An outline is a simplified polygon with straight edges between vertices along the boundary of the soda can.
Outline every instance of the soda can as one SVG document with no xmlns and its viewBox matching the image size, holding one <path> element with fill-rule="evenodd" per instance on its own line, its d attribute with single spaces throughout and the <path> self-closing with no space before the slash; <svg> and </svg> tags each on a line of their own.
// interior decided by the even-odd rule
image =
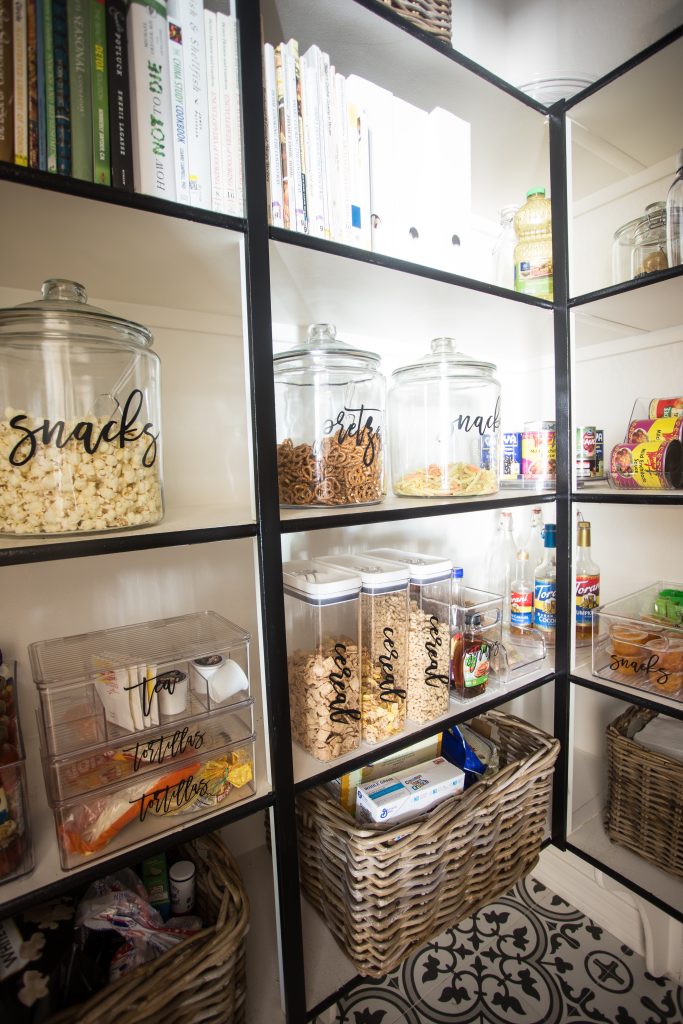
<svg viewBox="0 0 683 1024">
<path fill-rule="evenodd" d="M 548 483 L 556 479 L 556 440 L 555 421 L 541 421 L 537 423 L 527 423 L 522 436 L 522 476 L 525 482 L 531 482 Z"/>
<path fill-rule="evenodd" d="M 596 428 L 592 426 L 576 428 L 576 471 L 578 479 L 588 479 L 596 475 L 595 468 L 596 444 Z"/>
<path fill-rule="evenodd" d="M 503 457 L 502 476 L 504 480 L 513 481 L 519 480 L 521 475 L 521 462 L 522 434 L 519 432 L 503 433 Z"/>
<path fill-rule="evenodd" d="M 486 434 L 482 436 L 481 457 L 481 465 L 482 469 L 490 470 L 498 473 L 498 434 Z"/>
<path fill-rule="evenodd" d="M 633 420 L 629 425 L 626 441 L 633 444 L 658 441 L 677 440 L 683 440 L 683 417 L 661 417 L 653 420 Z"/>
<path fill-rule="evenodd" d="M 654 420 L 663 417 L 678 417 L 683 416 L 683 397 L 652 399 L 649 405 L 649 417 Z"/>
<path fill-rule="evenodd" d="M 594 463 L 595 469 L 595 476 L 600 479 L 604 478 L 605 473 L 604 464 L 604 430 L 600 428 L 596 428 L 595 457 Z"/>
<path fill-rule="evenodd" d="M 614 487 L 632 489 L 677 489 L 683 484 L 683 444 L 677 440 L 663 442 L 629 443 L 619 444 L 613 448 L 610 461 L 610 481 Z"/>
</svg>

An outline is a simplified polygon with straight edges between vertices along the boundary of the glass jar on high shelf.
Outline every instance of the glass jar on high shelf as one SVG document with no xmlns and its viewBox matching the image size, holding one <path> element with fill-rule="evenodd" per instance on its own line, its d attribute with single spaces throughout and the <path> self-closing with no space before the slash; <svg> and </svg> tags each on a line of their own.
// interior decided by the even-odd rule
<svg viewBox="0 0 683 1024">
<path fill-rule="evenodd" d="M 386 384 L 379 367 L 380 359 L 375 353 L 359 350 L 337 338 L 334 324 L 315 324 L 309 327 L 307 341 L 302 345 L 274 356 L 277 447 L 280 504 L 286 507 L 367 505 L 380 502 L 386 494 L 383 450 Z"/>
<path fill-rule="evenodd" d="M 39 300 L 0 311 L 0 534 L 52 535 L 125 529 L 153 525 L 163 517 L 161 440 L 160 361 L 151 348 L 153 337 L 147 328 L 90 305 L 84 287 L 70 280 L 54 279 L 44 282 Z"/>
<path fill-rule="evenodd" d="M 636 278 L 648 273 L 668 269 L 667 251 L 666 204 L 663 200 L 647 205 L 645 212 L 645 216 L 636 231 L 633 253 L 633 277 Z"/>
</svg>

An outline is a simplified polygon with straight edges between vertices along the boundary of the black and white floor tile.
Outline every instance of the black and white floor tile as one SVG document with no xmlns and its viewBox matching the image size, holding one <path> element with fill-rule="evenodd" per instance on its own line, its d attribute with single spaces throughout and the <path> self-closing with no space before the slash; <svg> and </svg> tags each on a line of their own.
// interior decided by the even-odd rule
<svg viewBox="0 0 683 1024">
<path fill-rule="evenodd" d="M 648 975 L 642 958 L 534 879 L 529 876 L 506 895 L 457 926 L 447 930 L 384 979 L 363 981 L 317 1024 L 468 1024 L 679 1024 L 683 1024 L 683 990 L 668 980 Z"/>
</svg>

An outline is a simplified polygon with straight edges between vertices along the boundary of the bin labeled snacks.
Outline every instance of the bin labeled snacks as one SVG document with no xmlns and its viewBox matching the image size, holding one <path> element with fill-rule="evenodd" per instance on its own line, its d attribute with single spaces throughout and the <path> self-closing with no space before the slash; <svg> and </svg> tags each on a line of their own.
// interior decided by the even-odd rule
<svg viewBox="0 0 683 1024">
<path fill-rule="evenodd" d="M 361 581 L 359 575 L 314 562 L 301 560 L 283 564 L 291 729 L 293 740 L 319 760 L 329 761 L 359 747 L 361 736 L 359 610 Z"/>
<path fill-rule="evenodd" d="M 359 574 L 362 582 L 361 597 L 361 625 L 360 629 L 362 680 L 361 704 L 362 716 L 362 737 L 366 742 L 375 743 L 400 733 L 404 729 L 406 714 L 408 645 L 408 592 L 410 573 L 406 566 L 369 555 L 335 555 L 320 559 L 321 563 Z"/>
<path fill-rule="evenodd" d="M 450 589 L 452 564 L 449 560 L 390 548 L 372 549 L 369 554 L 405 564 L 410 571 L 407 693 L 406 717 L 417 722 L 431 721 L 447 712 L 449 703 L 449 641 Z"/>
</svg>

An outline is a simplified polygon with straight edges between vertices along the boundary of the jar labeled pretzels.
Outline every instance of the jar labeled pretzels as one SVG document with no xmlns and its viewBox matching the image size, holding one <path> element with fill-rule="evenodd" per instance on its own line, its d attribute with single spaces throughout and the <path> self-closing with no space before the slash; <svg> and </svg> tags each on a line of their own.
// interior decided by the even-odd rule
<svg viewBox="0 0 683 1024">
<path fill-rule="evenodd" d="M 363 505 L 380 502 L 385 495 L 383 443 L 385 407 L 385 380 L 379 369 L 380 357 L 371 352 L 358 350 L 336 338 L 336 328 L 329 323 L 309 326 L 306 344 L 274 356 L 278 472 L 280 504 L 286 507 Z"/>
</svg>

